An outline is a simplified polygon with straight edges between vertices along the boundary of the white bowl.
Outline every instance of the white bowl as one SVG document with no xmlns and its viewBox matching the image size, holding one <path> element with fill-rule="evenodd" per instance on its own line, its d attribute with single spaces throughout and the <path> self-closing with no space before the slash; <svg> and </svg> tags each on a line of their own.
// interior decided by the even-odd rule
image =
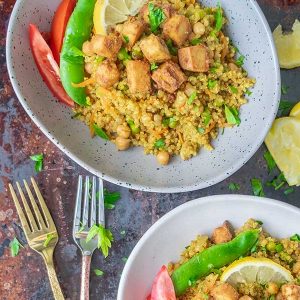
<svg viewBox="0 0 300 300">
<path fill-rule="evenodd" d="M 251 196 L 233 195 L 221 195 L 219 196 L 213 196 L 197 199 L 179 206 L 167 214 L 158 221 L 148 230 L 135 247 L 128 260 L 123 271 L 118 292 L 117 300 L 145 300 L 150 291 L 153 280 L 155 276 L 162 266 L 179 259 L 181 253 L 188 244 L 199 234 L 204 234 L 211 235 L 213 229 L 222 224 L 225 220 L 229 220 L 235 228 L 239 227 L 250 218 L 252 218 L 263 221 L 264 228 L 271 234 L 277 237 L 287 237 L 300 232 L 300 209 L 279 201 Z"/>
<path fill-rule="evenodd" d="M 265 18 L 257 4 L 254 0 L 248 0 L 238 1 L 226 0 L 221 1 L 230 23 L 228 27 L 229 36 L 242 53 L 246 56 L 245 67 L 249 74 L 257 80 L 253 93 L 249 99 L 249 104 L 243 106 L 241 110 L 242 124 L 238 127 L 228 130 L 213 143 L 215 150 L 211 152 L 201 150 L 198 156 L 188 161 L 183 161 L 177 157 L 166 167 L 159 167 L 154 156 L 145 156 L 141 148 L 132 149 L 126 152 L 118 152 L 113 144 L 105 142 L 99 138 L 91 139 L 88 128 L 82 122 L 71 119 L 72 113 L 70 109 L 57 102 L 48 90 L 37 70 L 30 51 L 27 30 L 29 22 L 36 23 L 41 31 L 49 31 L 53 14 L 60 0 L 17 0 L 10 20 L 7 38 L 7 63 L 11 81 L 18 98 L 29 115 L 41 130 L 63 151 L 81 166 L 104 179 L 126 187 L 143 190 L 161 192 L 182 192 L 194 190 L 213 185 L 223 180 L 232 174 L 248 161 L 261 145 L 275 117 L 280 97 L 280 72 L 271 32 Z M 201 2 L 205 5 L 212 6 L 217 4 L 218 0 L 206 0 Z"/>
</svg>

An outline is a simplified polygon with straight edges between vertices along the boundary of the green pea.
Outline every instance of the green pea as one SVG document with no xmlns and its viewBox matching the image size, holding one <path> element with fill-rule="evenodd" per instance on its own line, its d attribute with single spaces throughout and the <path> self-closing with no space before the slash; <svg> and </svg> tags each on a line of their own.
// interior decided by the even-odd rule
<svg viewBox="0 0 300 300">
<path fill-rule="evenodd" d="M 282 252 L 284 248 L 282 244 L 277 244 L 275 248 L 275 251 L 278 253 Z"/>
</svg>

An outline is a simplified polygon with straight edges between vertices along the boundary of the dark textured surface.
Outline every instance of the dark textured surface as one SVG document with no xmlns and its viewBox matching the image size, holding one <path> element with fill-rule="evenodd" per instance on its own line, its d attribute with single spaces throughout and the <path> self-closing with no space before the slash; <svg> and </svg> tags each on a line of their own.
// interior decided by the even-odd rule
<svg viewBox="0 0 300 300">
<path fill-rule="evenodd" d="M 0 300 L 31 299 L 53 299 L 42 258 L 29 249 L 26 243 L 13 203 L 7 191 L 8 182 L 30 177 L 34 175 L 38 182 L 57 225 L 60 237 L 55 255 L 56 267 L 63 290 L 68 299 L 79 299 L 80 265 L 80 254 L 73 242 L 71 236 L 72 218 L 77 178 L 79 174 L 87 174 L 84 170 L 79 167 L 55 147 L 37 128 L 23 110 L 12 90 L 8 77 L 5 60 L 5 35 L 9 17 L 15 0 L 0 0 L 0 180 Z M 122 197 L 115 210 L 106 212 L 108 226 L 114 232 L 115 240 L 109 256 L 105 261 L 97 251 L 93 257 L 92 268 L 101 268 L 106 274 L 102 277 L 91 276 L 91 299 L 102 299 L 111 300 L 116 299 L 117 287 L 124 264 L 123 259 L 128 256 L 138 240 L 149 227 L 160 217 L 175 207 L 189 200 L 208 195 L 229 193 L 228 184 L 232 181 L 241 185 L 240 194 L 251 194 L 250 178 L 256 177 L 266 181 L 275 175 L 268 175 L 263 157 L 264 145 L 242 169 L 225 181 L 213 187 L 198 191 L 182 194 L 153 194 L 140 192 L 118 187 L 109 183 L 105 183 L 106 187 L 113 191 L 121 191 Z M 287 31 L 296 17 L 300 17 L 300 5 L 298 0 L 258 0 L 265 13 L 272 29 L 281 21 Z M 288 93 L 285 98 L 295 102 L 300 100 L 299 69 L 287 71 L 282 71 L 283 83 L 290 87 Z M 275 191 L 270 188 L 265 188 L 266 196 L 293 204 L 300 207 L 300 190 L 296 188 L 296 192 L 286 197 L 282 191 Z M 29 158 L 30 155 L 41 152 L 45 154 L 45 168 L 40 174 L 35 175 L 33 163 Z M 19 255 L 13 259 L 10 255 L 9 243 L 16 235 L 24 246 Z M 121 230 L 127 231 L 125 237 L 120 234 Z"/>
</svg>

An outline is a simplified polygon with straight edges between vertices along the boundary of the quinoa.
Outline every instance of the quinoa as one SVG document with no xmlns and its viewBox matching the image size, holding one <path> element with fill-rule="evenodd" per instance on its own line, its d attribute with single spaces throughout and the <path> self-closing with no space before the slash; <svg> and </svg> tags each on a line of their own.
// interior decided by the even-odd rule
<svg viewBox="0 0 300 300">
<path fill-rule="evenodd" d="M 209 151 L 213 150 L 212 142 L 224 128 L 233 127 L 228 122 L 225 115 L 225 106 L 239 111 L 240 107 L 247 102 L 244 94 L 255 84 L 255 80 L 248 77 L 247 72 L 236 62 L 236 58 L 240 55 L 235 47 L 230 43 L 230 39 L 221 31 L 215 34 L 215 15 L 218 8 L 206 8 L 192 0 L 156 0 L 151 2 L 155 4 L 171 4 L 178 14 L 186 16 L 192 25 L 200 21 L 205 27 L 205 31 L 201 38 L 201 43 L 208 48 L 210 59 L 210 70 L 204 73 L 184 72 L 188 80 L 172 95 L 152 84 L 152 91 L 145 95 L 131 94 L 129 90 L 125 66 L 126 62 L 116 61 L 120 72 L 120 79 L 111 89 L 105 89 L 95 83 L 88 86 L 90 105 L 86 107 L 76 106 L 75 111 L 80 114 L 78 118 L 90 126 L 92 135 L 94 123 L 104 131 L 112 142 L 116 143 L 118 126 L 128 126 L 128 122 L 132 122 L 140 130 L 129 137 L 131 145 L 143 147 L 146 154 L 158 155 L 163 149 L 171 156 L 179 155 L 184 161 L 197 155 L 201 147 Z M 85 57 L 86 68 L 94 77 L 98 66 L 102 63 L 101 59 L 95 55 Z M 131 50 L 132 57 L 143 58 L 143 54 L 140 49 L 138 41 Z M 197 95 L 192 103 L 188 104 L 192 91 L 197 91 Z M 156 147 L 155 143 L 159 140 L 163 141 L 163 147 Z M 191 45 L 189 40 L 182 47 Z M 223 20 L 224 26 L 227 21 L 224 16 Z M 167 124 L 172 120 L 173 126 Z M 177 57 L 171 58 L 176 61 Z M 149 34 L 145 32 L 143 36 Z"/>
</svg>

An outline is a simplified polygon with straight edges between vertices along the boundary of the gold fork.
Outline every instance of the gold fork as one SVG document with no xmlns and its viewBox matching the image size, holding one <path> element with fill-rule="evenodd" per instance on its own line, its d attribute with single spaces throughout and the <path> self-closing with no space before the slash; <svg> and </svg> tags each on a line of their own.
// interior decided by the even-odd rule
<svg viewBox="0 0 300 300">
<path fill-rule="evenodd" d="M 25 179 L 23 180 L 26 191 L 30 201 L 31 209 L 20 186 L 19 182 L 16 183 L 24 208 L 25 212 L 23 210 L 12 185 L 9 183 L 9 188 L 13 199 L 27 240 L 30 247 L 41 255 L 45 261 L 52 290 L 55 300 L 63 300 L 64 298 L 62 291 L 60 287 L 54 267 L 53 258 L 54 249 L 58 241 L 58 234 L 55 225 L 44 200 L 34 179 L 30 178 L 37 198 L 39 202 L 40 209 Z"/>
</svg>

